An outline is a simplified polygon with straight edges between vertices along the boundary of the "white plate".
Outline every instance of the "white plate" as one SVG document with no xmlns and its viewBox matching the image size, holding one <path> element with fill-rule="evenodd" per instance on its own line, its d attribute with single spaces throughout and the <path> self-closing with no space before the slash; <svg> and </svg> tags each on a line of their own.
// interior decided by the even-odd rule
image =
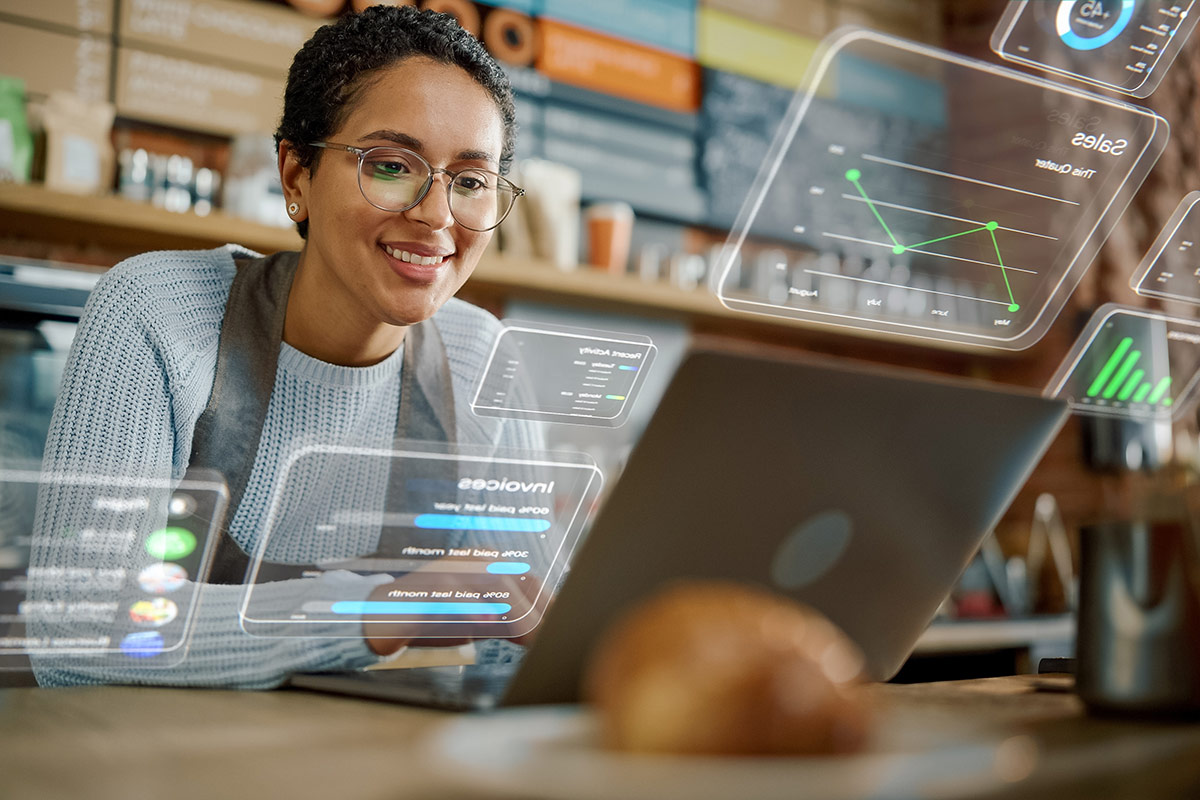
<svg viewBox="0 0 1200 800">
<path fill-rule="evenodd" d="M 930 720 L 912 710 L 898 709 L 880 718 L 868 753 L 834 757 L 715 757 L 636 755 L 601 749 L 591 713 L 573 705 L 510 710 L 462 717 L 441 727 L 430 741 L 429 767 L 454 786 L 492 795 L 540 798 L 695 800 L 742 798 L 795 800 L 799 798 L 896 800 L 916 797 L 934 800 L 978 793 L 1002 786 L 1012 758 L 1012 743 L 947 726 L 944 714 Z M 926 731 L 922 741 L 913 732 Z"/>
</svg>

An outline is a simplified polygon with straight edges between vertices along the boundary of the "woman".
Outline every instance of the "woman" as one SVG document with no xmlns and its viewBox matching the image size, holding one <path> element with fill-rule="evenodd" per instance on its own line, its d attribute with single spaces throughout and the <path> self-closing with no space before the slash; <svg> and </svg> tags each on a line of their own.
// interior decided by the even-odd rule
<svg viewBox="0 0 1200 800">
<path fill-rule="evenodd" d="M 520 191 L 499 175 L 511 161 L 516 127 L 511 89 L 501 67 L 449 17 L 402 7 L 374 7 L 320 29 L 296 56 L 289 73 L 282 120 L 275 137 L 287 210 L 305 241 L 301 251 L 261 258 L 232 246 L 211 251 L 150 253 L 121 263 L 104 276 L 89 299 L 68 364 L 46 448 L 46 471 L 180 478 L 188 468 L 211 467 L 226 477 L 231 494 L 229 533 L 218 545 L 210 583 L 202 591 L 189 655 L 180 667 L 151 671 L 134 664 L 81 670 L 69 663 L 35 660 L 41 684 L 108 681 L 267 687 L 293 672 L 364 666 L 399 647 L 385 640 L 247 637 L 238 627 L 239 586 L 250 554 L 260 543 L 283 464 L 299 442 L 314 439 L 387 449 L 397 439 L 474 442 L 520 448 L 534 447 L 529 429 L 463 413 L 500 327 L 489 314 L 454 298 Z M 305 563 L 371 549 L 371 542 L 336 541 L 311 535 L 322 498 L 352 496 L 377 477 L 357 473 L 353 461 L 288 478 L 306 489 L 281 499 L 289 524 L 269 549 L 282 562 Z M 331 580 L 335 597 L 366 596 L 379 582 L 348 573 Z M 44 502 L 39 531 L 67 530 L 69 503 Z M 56 564 L 53 539 L 35 550 L 34 563 Z"/>
</svg>

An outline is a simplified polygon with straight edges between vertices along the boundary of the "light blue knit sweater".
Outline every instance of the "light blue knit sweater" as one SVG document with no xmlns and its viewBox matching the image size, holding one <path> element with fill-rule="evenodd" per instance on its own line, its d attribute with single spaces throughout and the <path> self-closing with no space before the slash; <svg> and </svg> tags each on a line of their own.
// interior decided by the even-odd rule
<svg viewBox="0 0 1200 800">
<path fill-rule="evenodd" d="M 182 478 L 191 451 L 193 430 L 213 387 L 220 328 L 239 250 L 231 246 L 214 250 L 147 253 L 121 263 L 104 275 L 87 302 L 67 364 L 46 445 L 44 469 L 52 472 Z M 375 366 L 352 368 L 320 362 L 283 343 L 258 453 L 241 505 L 229 526 L 232 536 L 247 553 L 258 546 L 278 471 L 298 442 L 346 443 L 379 448 L 392 446 L 404 348 Z M 376 660 L 360 638 L 250 637 L 240 630 L 237 610 L 244 590 L 237 586 L 206 586 L 201 589 L 189 653 L 180 667 L 151 670 L 135 662 L 113 668 L 80 668 L 35 658 L 38 681 L 44 685 L 116 682 L 263 688 L 277 685 L 289 672 L 358 668 Z M 459 440 L 532 450 L 539 444 L 529 426 L 473 415 L 468 404 L 500 327 L 498 321 L 485 311 L 453 298 L 433 317 L 448 353 L 458 414 Z M 380 490 L 353 473 L 340 469 L 337 474 L 300 476 L 310 508 L 320 508 L 324 499 L 350 509 Z M 329 542 L 306 534 L 271 538 L 267 555 L 273 560 L 308 563 L 355 548 L 370 553 L 372 543 Z M 378 581 L 343 572 L 328 581 L 335 600 L 366 596 Z M 64 504 L 47 503 L 38 526 L 42 530 L 64 530 Z M 55 565 L 52 546 L 35 548 L 34 564 Z"/>
</svg>

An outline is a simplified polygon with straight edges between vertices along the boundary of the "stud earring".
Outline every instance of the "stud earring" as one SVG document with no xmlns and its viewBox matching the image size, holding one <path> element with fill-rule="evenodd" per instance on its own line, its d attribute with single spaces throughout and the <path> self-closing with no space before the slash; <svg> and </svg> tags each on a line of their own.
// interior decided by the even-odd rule
<svg viewBox="0 0 1200 800">
<path fill-rule="evenodd" d="M 294 202 L 288 205 L 287 210 L 289 215 L 294 216 L 298 213 L 299 207 L 297 203 Z"/>
</svg>

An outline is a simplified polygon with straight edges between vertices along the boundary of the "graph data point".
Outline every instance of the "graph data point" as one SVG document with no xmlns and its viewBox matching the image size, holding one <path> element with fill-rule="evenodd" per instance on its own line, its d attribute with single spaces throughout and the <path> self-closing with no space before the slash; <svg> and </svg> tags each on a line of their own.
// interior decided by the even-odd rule
<svg viewBox="0 0 1200 800">
<path fill-rule="evenodd" d="M 852 182 L 858 181 L 861 177 L 861 171 L 857 169 L 849 169 L 845 174 L 846 179 Z"/>
<path fill-rule="evenodd" d="M 892 248 L 892 252 L 897 255 L 903 254 L 906 250 L 905 246 L 900 245 L 896 245 Z"/>
<path fill-rule="evenodd" d="M 1008 310 L 1013 313 L 1018 312 L 1020 308 L 1019 304 L 1013 303 L 1008 306 Z"/>
<path fill-rule="evenodd" d="M 987 222 L 985 227 L 990 231 L 996 231 L 999 227 L 999 222 L 994 221 Z"/>
</svg>

